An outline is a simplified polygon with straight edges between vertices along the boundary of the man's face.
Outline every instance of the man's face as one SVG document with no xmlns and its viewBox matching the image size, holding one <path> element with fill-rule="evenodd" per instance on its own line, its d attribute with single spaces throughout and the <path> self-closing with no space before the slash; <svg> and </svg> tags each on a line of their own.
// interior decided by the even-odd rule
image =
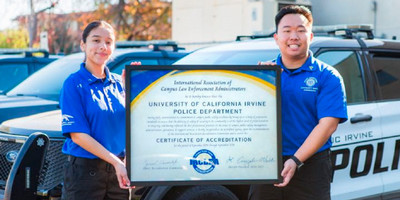
<svg viewBox="0 0 400 200">
<path fill-rule="evenodd" d="M 280 49 L 283 58 L 290 59 L 302 59 L 307 58 L 308 54 L 309 46 L 313 37 L 311 30 L 312 26 L 307 19 L 303 15 L 299 14 L 288 14 L 283 17 L 278 25 L 278 29 L 276 34 L 274 36 L 276 42 Z"/>
</svg>

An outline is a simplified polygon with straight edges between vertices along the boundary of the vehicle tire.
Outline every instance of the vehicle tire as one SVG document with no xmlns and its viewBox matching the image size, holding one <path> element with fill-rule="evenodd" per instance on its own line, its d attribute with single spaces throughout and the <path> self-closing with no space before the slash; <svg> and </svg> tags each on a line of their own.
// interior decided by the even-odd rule
<svg viewBox="0 0 400 200">
<path fill-rule="evenodd" d="M 189 187 L 183 190 L 179 190 L 182 189 L 178 187 L 174 189 L 176 190 L 174 197 L 175 200 L 238 200 L 238 199 L 235 194 L 234 195 L 231 191 L 224 187 L 220 185 L 201 185 L 199 186 L 195 186 Z"/>
</svg>

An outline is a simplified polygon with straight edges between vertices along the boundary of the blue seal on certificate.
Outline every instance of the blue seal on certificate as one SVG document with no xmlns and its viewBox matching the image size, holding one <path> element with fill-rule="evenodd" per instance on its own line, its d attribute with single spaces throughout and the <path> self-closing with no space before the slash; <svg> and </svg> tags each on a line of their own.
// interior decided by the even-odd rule
<svg viewBox="0 0 400 200">
<path fill-rule="evenodd" d="M 190 165 L 193 165 L 193 167 L 197 172 L 201 174 L 205 174 L 209 173 L 214 170 L 215 166 L 218 165 L 219 165 L 219 161 L 211 151 L 206 149 L 202 149 L 198 151 L 193 155 L 193 159 L 190 160 Z"/>
</svg>

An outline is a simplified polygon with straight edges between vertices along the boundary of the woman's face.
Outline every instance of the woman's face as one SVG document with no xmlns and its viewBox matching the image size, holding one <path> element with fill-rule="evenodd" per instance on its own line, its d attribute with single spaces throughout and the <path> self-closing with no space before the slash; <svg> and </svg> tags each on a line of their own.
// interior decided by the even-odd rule
<svg viewBox="0 0 400 200">
<path fill-rule="evenodd" d="M 89 66 L 94 67 L 98 66 L 102 66 L 106 64 L 114 50 L 115 46 L 115 38 L 113 30 L 107 27 L 100 26 L 90 31 L 85 43 L 81 40 L 81 49 L 85 52 L 86 58 L 85 63 Z"/>
</svg>

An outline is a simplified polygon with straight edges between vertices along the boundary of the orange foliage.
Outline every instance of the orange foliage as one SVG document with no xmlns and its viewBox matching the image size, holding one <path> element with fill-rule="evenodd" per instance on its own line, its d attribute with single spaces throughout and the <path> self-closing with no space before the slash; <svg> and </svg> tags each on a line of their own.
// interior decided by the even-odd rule
<svg viewBox="0 0 400 200">
<path fill-rule="evenodd" d="M 116 30 L 118 40 L 132 40 L 167 39 L 171 38 L 171 2 L 167 2 L 159 0 L 119 0 L 118 4 L 112 5 L 102 1 L 98 3 L 98 9 L 85 15 L 81 15 L 77 20 L 81 25 L 82 29 L 86 24 L 95 19 L 101 19 L 110 23 Z"/>
<path fill-rule="evenodd" d="M 118 4 L 113 5 L 104 0 L 95 0 L 97 7 L 94 11 L 65 14 L 41 13 L 37 15 L 38 22 L 37 29 L 37 36 L 34 42 L 36 47 L 39 43 L 39 33 L 43 31 L 48 31 L 49 47 L 50 53 L 63 53 L 67 54 L 73 52 L 79 51 L 80 36 L 85 26 L 93 20 L 104 20 L 108 22 L 115 28 L 117 36 L 117 40 L 158 40 L 171 38 L 171 2 L 167 2 L 162 0 L 119 0 Z M 19 16 L 17 19 L 21 26 L 27 26 L 28 20 L 28 16 Z M 86 0 L 78 0 L 81 2 Z"/>
</svg>

